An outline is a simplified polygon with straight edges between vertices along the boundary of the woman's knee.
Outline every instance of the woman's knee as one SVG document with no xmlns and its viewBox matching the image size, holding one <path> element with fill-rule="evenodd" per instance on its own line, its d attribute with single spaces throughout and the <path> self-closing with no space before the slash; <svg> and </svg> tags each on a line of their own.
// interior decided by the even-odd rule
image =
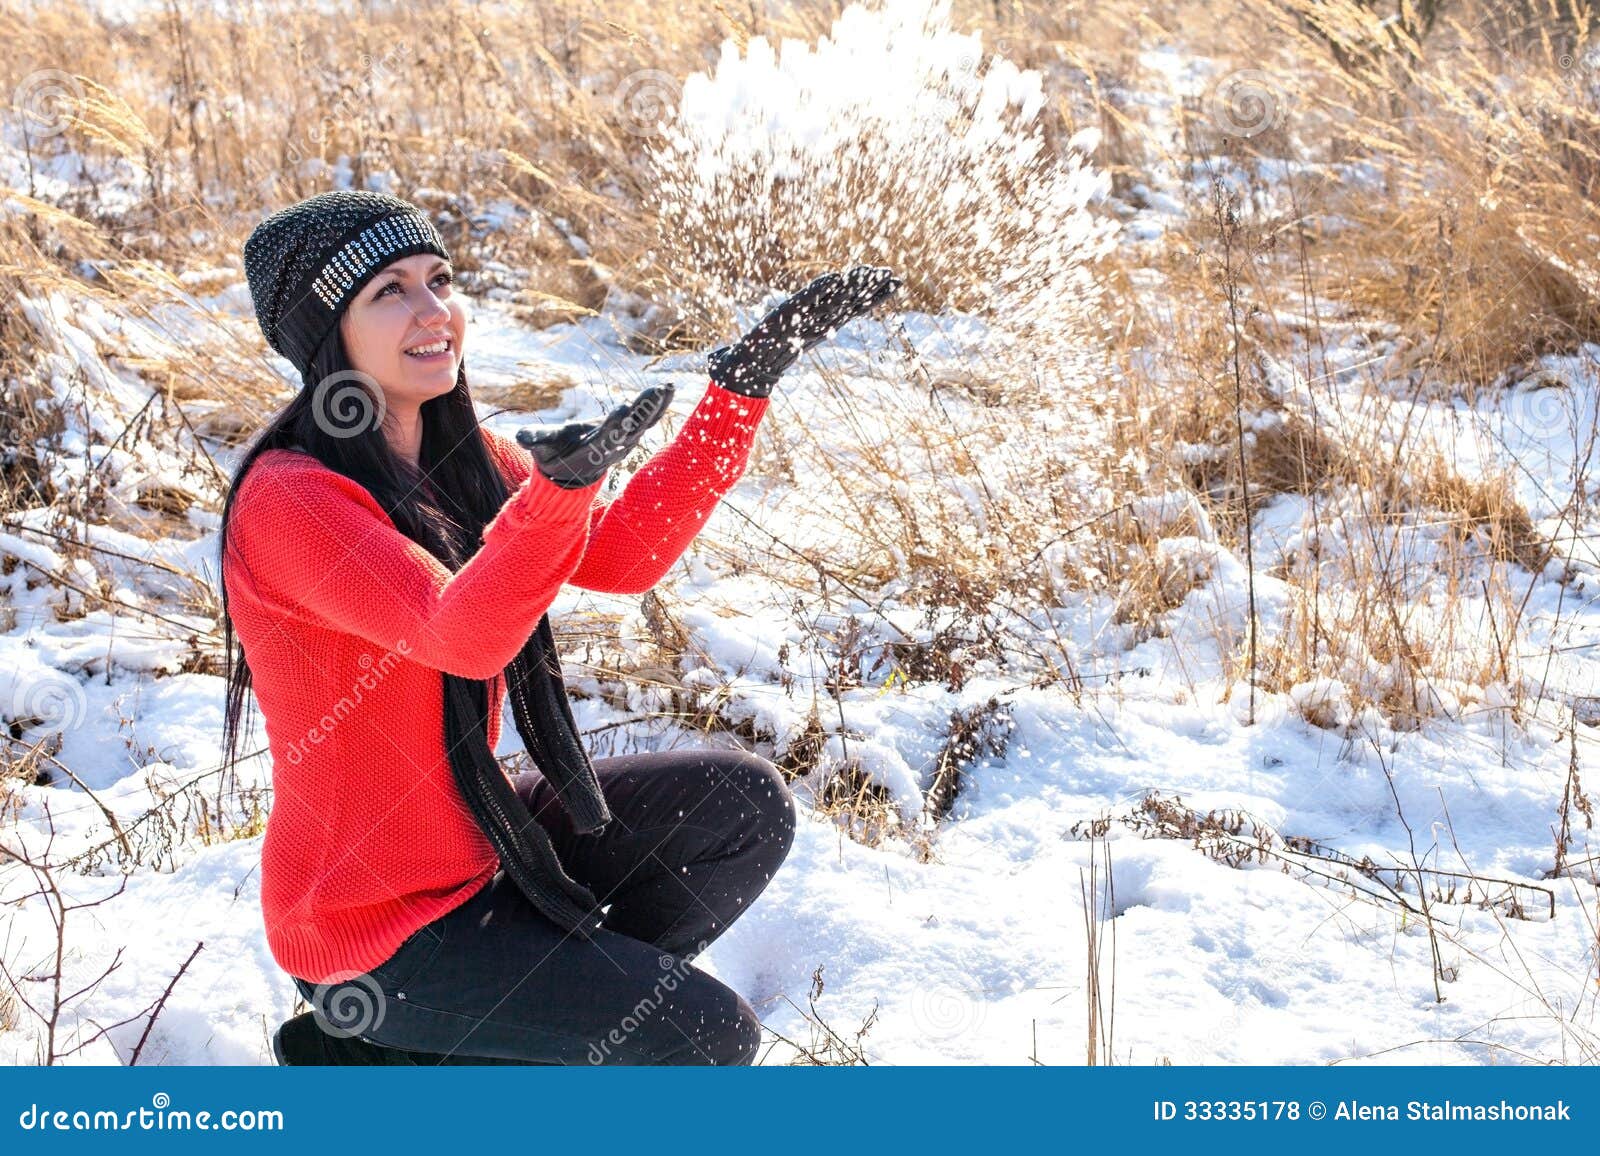
<svg viewBox="0 0 1600 1156">
<path fill-rule="evenodd" d="M 683 956 L 683 969 L 657 981 L 602 1029 L 593 1029 L 585 1060 L 591 1064 L 641 1064 L 663 1066 L 736 1066 L 752 1064 L 761 1039 L 761 1025 L 753 1008 L 741 995 L 709 974 L 689 965 Z"/>
<path fill-rule="evenodd" d="M 723 1061 L 723 1066 L 753 1066 L 761 1040 L 762 1030 L 759 1019 L 754 1010 L 743 997 L 736 996 L 738 1012 L 738 1022 L 728 1038 L 729 1057 Z"/>
<path fill-rule="evenodd" d="M 718 990 L 716 996 L 701 1005 L 697 1023 L 687 1027 L 687 1038 L 664 1063 L 684 1065 L 748 1066 L 753 1064 L 760 1044 L 762 1031 L 759 1019 L 751 1005 L 737 993 L 712 980 Z"/>
<path fill-rule="evenodd" d="M 743 807 L 747 806 L 762 828 L 762 837 L 780 845 L 785 854 L 793 841 L 796 824 L 796 807 L 793 795 L 781 772 L 771 761 L 749 752 L 742 752 L 726 766 L 726 774 Z"/>
</svg>

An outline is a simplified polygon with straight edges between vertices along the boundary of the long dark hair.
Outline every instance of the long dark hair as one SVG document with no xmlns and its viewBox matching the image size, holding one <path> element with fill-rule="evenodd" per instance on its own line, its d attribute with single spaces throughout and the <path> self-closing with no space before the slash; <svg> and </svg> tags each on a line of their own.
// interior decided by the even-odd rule
<svg viewBox="0 0 1600 1156">
<path fill-rule="evenodd" d="M 226 686 L 222 767 L 236 765 L 245 697 L 254 682 L 242 647 L 235 635 L 220 561 L 227 557 L 229 530 L 236 494 L 258 456 L 272 448 L 300 448 L 323 464 L 362 485 L 387 513 L 401 533 L 422 546 L 454 572 L 478 549 L 483 529 L 506 501 L 510 492 L 485 443 L 469 391 L 464 362 L 460 365 L 452 392 L 425 401 L 420 408 L 422 439 L 417 467 L 395 452 L 372 417 L 382 404 L 348 360 L 340 329 L 336 324 L 303 376 L 303 388 L 248 447 L 234 472 L 224 504 L 219 543 L 219 584 L 222 588 Z"/>
</svg>

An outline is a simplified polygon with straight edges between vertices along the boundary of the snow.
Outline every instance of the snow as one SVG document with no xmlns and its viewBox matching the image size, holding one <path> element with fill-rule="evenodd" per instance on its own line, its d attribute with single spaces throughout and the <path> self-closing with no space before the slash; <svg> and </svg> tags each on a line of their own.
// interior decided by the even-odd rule
<svg viewBox="0 0 1600 1156">
<path fill-rule="evenodd" d="M 1063 688 L 979 674 L 955 694 L 934 684 L 899 685 L 867 672 L 883 643 L 931 637 L 940 626 L 889 600 L 880 620 L 859 603 L 795 613 L 778 591 L 725 565 L 757 532 L 722 507 L 663 587 L 705 659 L 683 683 L 731 696 L 730 717 L 749 719 L 769 755 L 799 734 L 817 702 L 833 736 L 815 773 L 794 785 L 805 817 L 790 859 L 757 903 L 701 960 L 753 1001 L 776 1033 L 803 1040 L 810 975 L 825 969 L 818 1014 L 846 1034 L 878 1008 L 863 1046 L 875 1063 L 1026 1062 L 1035 1042 L 1043 1062 L 1081 1062 L 1086 963 L 1080 883 L 1092 846 L 1068 830 L 1090 816 L 1124 814 L 1144 791 L 1176 792 L 1193 808 L 1240 807 L 1266 826 L 1390 863 L 1406 849 L 1387 775 L 1431 865 L 1464 866 L 1537 884 L 1566 767 L 1565 748 L 1537 723 L 1526 733 L 1485 708 L 1446 715 L 1413 734 L 1346 738 L 1307 722 L 1308 714 L 1340 715 L 1343 687 L 1324 678 L 1294 688 L 1291 710 L 1262 695 L 1254 726 L 1243 725 L 1243 688 L 1206 659 L 1218 630 L 1240 630 L 1243 563 L 1213 540 L 1177 534 L 1158 542 L 1197 582 L 1159 636 L 1127 648 L 1092 597 L 1053 610 L 1080 671 L 1108 676 L 1080 701 Z M 1554 885 L 1558 918 L 1513 922 L 1471 905 L 1434 905 L 1458 979 L 1433 1003 L 1428 938 L 1415 919 L 1274 866 L 1226 867 L 1180 840 L 1146 839 L 1113 823 L 1107 836 L 1115 886 L 1117 1056 L 1134 1062 L 1299 1063 L 1361 1057 L 1416 1040 L 1477 1040 L 1407 1046 L 1379 1062 L 1484 1063 L 1488 1042 L 1548 1057 L 1590 1024 L 1594 943 L 1573 881 Z M 132 870 L 122 895 L 82 916 L 87 938 L 68 971 L 87 982 L 122 948 L 121 966 L 82 1003 L 77 1024 L 114 1022 L 150 1005 L 197 942 L 206 944 L 173 992 L 143 1059 L 159 1063 L 266 1063 L 268 1029 L 291 1011 L 295 991 L 266 953 L 256 904 L 258 836 L 176 847 L 169 871 Z M 19 701 L 65 703 L 48 729 L 64 733 L 59 757 L 128 826 L 164 791 L 216 764 L 223 684 L 215 675 L 170 673 L 179 648 L 100 611 L 66 623 L 25 615 L 1 640 L 8 718 L 20 717 Z M 889 790 L 910 825 L 951 713 L 994 697 L 1010 705 L 1015 724 L 1007 756 L 978 763 L 924 863 L 901 840 L 866 847 L 811 807 L 821 776 L 849 757 Z M 592 414 L 662 372 L 616 346 L 601 322 L 529 333 L 480 302 L 474 339 L 494 348 L 486 364 L 567 375 L 574 383 L 553 410 L 493 418 L 498 429 Z M 76 854 L 108 839 L 102 815 L 74 786 L 25 787 L 17 832 L 37 852 L 50 807 L 57 854 Z M 749 475 L 724 503 L 792 541 L 828 531 L 817 505 Z M 832 703 L 824 688 L 830 659 L 815 644 L 854 617 L 869 629 L 860 685 Z M 41 901 L 29 900 L 12 914 L 11 964 L 35 968 L 52 942 Z M 1258 548 L 1277 554 L 1295 550 L 1305 502 L 1286 497 L 1260 511 Z M 803 368 L 785 382 L 789 417 L 821 421 L 819 371 Z M 1137 513 L 1155 529 L 1179 526 L 1192 498 L 1151 494 Z M 637 613 L 637 602 L 566 591 L 555 613 Z M 125 1062 L 139 1022 L 76 1054 L 74 1062 Z M 8 554 L 54 573 L 61 558 L 23 531 L 0 542 Z M 708 740 L 647 722 L 627 729 L 633 750 Z M 1538 472 L 1554 487 L 1575 451 L 1551 422 L 1536 447 L 1559 467 Z M 72 874 L 60 880 L 73 899 L 90 900 L 113 886 L 107 874 Z M 0 1034 L 0 1055 L 25 1062 L 38 1042 L 28 1027 Z M 575 704 L 581 728 L 601 727 L 625 716 L 587 697 Z M 1268 623 L 1276 612 L 1275 580 L 1257 573 L 1257 595 Z M 25 590 L 15 570 L 8 582 L 16 604 L 38 603 L 48 587 Z M 1593 612 L 1567 606 L 1562 629 L 1593 628 Z M 6 898 L 31 884 L 15 865 L 0 874 Z M 1529 608 L 1535 621 L 1557 594 L 1542 581 Z M 159 541 L 146 549 L 196 557 L 212 535 L 190 548 Z M 1590 658 L 1553 659 L 1590 683 Z M 1535 1006 L 1535 991 L 1556 1003 L 1573 1026 Z M 1461 855 L 1443 826 L 1446 804 Z M 266 785 L 257 759 L 248 782 Z M 842 340 L 840 359 L 863 351 Z"/>
<path fill-rule="evenodd" d="M 655 177 L 651 203 L 664 238 L 697 238 L 684 248 L 693 267 L 675 269 L 687 308 L 735 313 L 752 298 L 748 254 L 782 249 L 793 264 L 878 263 L 885 252 L 912 254 L 926 276 L 990 305 L 995 356 L 1008 351 L 1025 362 L 1060 361 L 1063 381 L 1088 380 L 1093 363 L 1083 339 L 1100 285 L 1087 271 L 1113 245 L 1118 225 L 1091 210 L 1109 192 L 1109 178 L 1088 160 L 1099 134 L 1079 131 L 1058 155 L 1041 160 L 1042 75 L 983 49 L 981 34 L 953 30 L 948 0 L 888 0 L 877 7 L 850 5 L 814 45 L 789 38 L 776 46 L 758 35 L 742 48 L 727 40 L 712 70 L 687 77 L 676 113 L 649 154 Z M 1025 350 L 1012 349 L 1025 333 L 1030 339 Z"/>
</svg>

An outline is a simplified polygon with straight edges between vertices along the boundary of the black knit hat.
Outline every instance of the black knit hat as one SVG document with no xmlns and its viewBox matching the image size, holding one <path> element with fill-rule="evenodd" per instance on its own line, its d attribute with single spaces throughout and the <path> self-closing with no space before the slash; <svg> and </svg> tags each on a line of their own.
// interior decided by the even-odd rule
<svg viewBox="0 0 1600 1156">
<path fill-rule="evenodd" d="M 399 198 L 364 190 L 338 190 L 318 194 L 272 214 L 257 225 L 243 246 L 245 271 L 258 323 L 269 345 L 306 376 L 317 350 L 356 294 L 375 274 L 396 260 L 420 253 L 433 253 L 448 260 L 450 256 L 436 228 L 420 208 Z"/>
</svg>

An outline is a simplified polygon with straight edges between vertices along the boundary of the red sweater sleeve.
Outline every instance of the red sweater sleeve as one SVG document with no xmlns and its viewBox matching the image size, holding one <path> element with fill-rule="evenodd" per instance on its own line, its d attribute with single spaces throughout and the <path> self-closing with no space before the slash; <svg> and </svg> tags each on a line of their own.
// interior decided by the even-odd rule
<svg viewBox="0 0 1600 1156">
<path fill-rule="evenodd" d="M 749 398 L 726 390 L 712 382 L 675 437 L 632 476 L 617 499 L 596 508 L 591 515 L 589 537 L 580 562 L 564 581 L 598 593 L 642 594 L 661 580 L 695 537 L 718 501 L 733 487 L 745 469 L 758 424 L 771 403 L 770 398 Z M 497 449 L 510 479 L 517 484 L 534 472 L 531 455 L 515 441 L 491 434 L 491 444 Z"/>
<path fill-rule="evenodd" d="M 269 450 L 249 471 L 233 507 L 228 535 L 230 555 L 243 564 L 239 577 L 252 583 L 258 596 L 293 613 L 307 614 L 332 627 L 401 653 L 427 666 L 468 678 L 492 678 L 511 661 L 582 557 L 591 504 L 600 485 L 567 491 L 535 473 L 524 480 L 485 529 L 482 547 L 455 574 L 400 532 L 364 486 L 298 453 Z"/>
</svg>

